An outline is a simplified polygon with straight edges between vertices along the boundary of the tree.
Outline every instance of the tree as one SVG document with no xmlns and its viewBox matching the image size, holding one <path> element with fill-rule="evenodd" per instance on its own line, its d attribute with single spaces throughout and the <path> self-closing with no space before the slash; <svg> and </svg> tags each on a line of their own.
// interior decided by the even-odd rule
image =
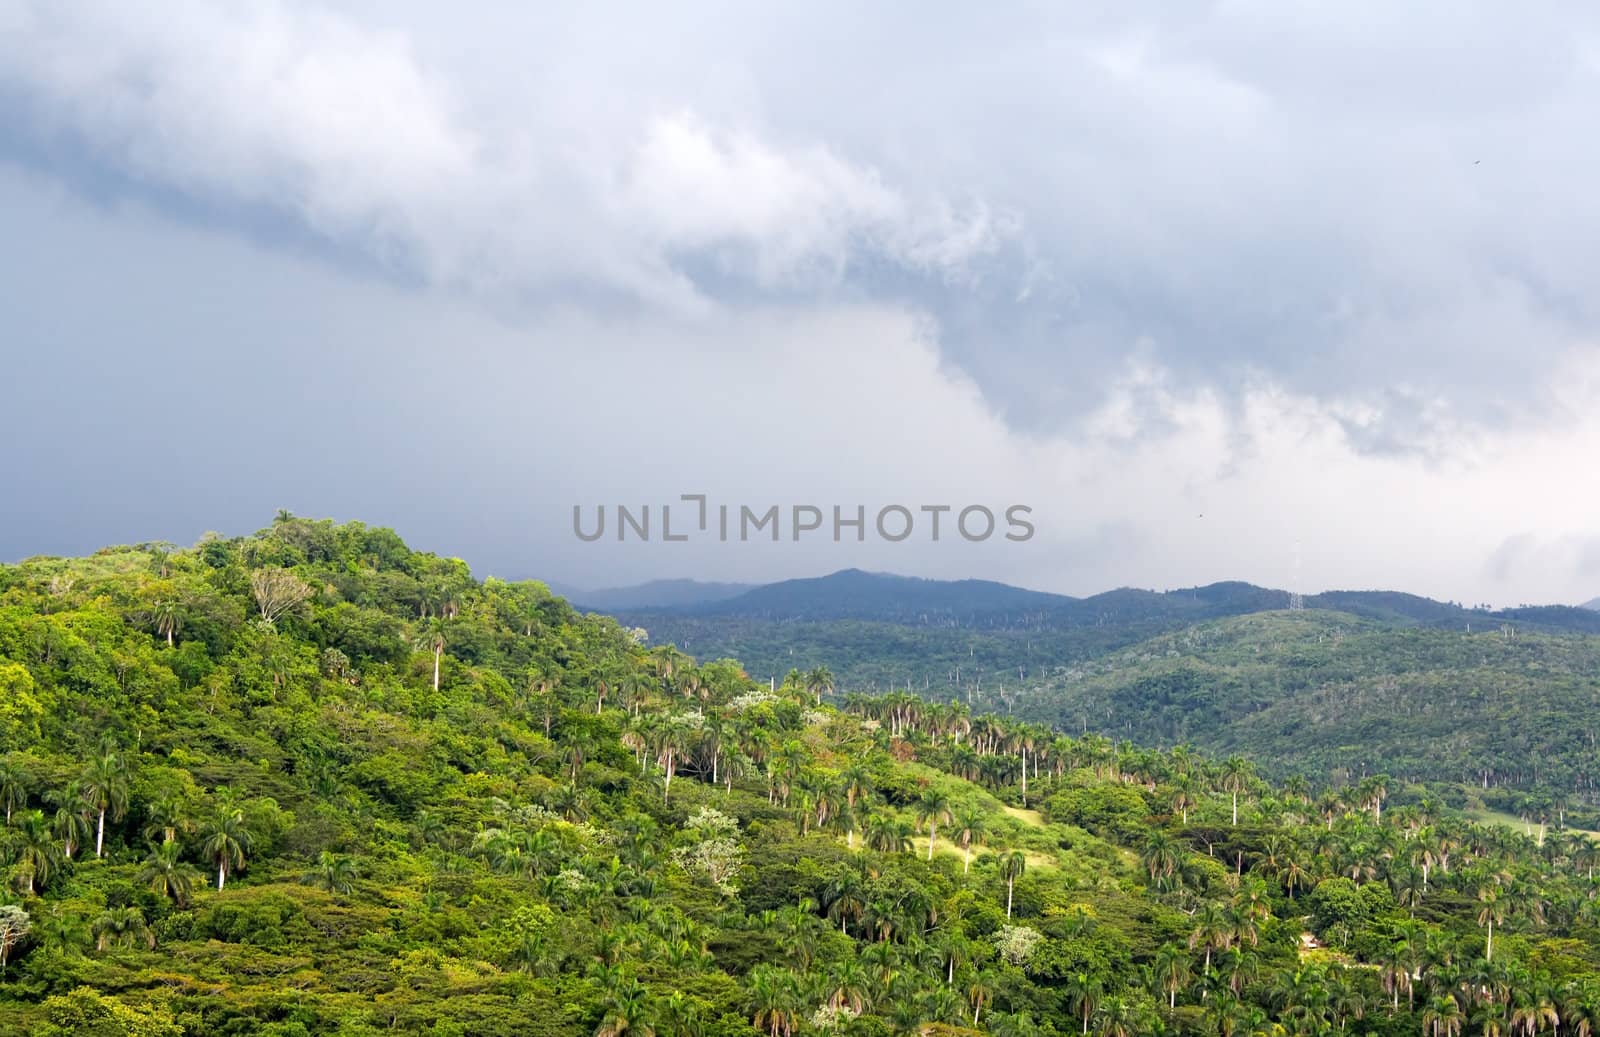
<svg viewBox="0 0 1600 1037">
<path fill-rule="evenodd" d="M 130 905 L 106 910 L 96 920 L 93 927 L 96 950 L 103 951 L 113 947 L 126 948 L 143 944 L 147 949 L 155 947 L 156 941 L 148 926 L 144 915 L 137 907 Z"/>
<path fill-rule="evenodd" d="M 955 820 L 957 842 L 963 848 L 963 874 L 969 873 L 972 843 L 983 836 L 986 829 L 986 817 L 977 807 L 970 805 L 962 808 L 956 815 Z"/>
<path fill-rule="evenodd" d="M 825 666 L 818 666 L 809 671 L 804 675 L 803 682 L 805 689 L 814 695 L 814 702 L 819 705 L 823 694 L 832 692 L 835 685 L 835 679 L 832 671 Z"/>
<path fill-rule="evenodd" d="M 1487 932 L 1485 961 L 1492 961 L 1493 939 L 1493 930 L 1496 922 L 1503 922 L 1506 914 L 1506 905 L 1501 899 L 1501 891 L 1497 881 L 1487 880 L 1479 885 L 1476 895 L 1480 905 L 1476 916 L 1478 925 L 1486 927 Z"/>
<path fill-rule="evenodd" d="M 1455 997 L 1447 992 L 1432 998 L 1422 1016 L 1422 1023 L 1425 1033 L 1432 1037 L 1459 1037 L 1465 1018 Z"/>
<path fill-rule="evenodd" d="M 30 932 L 32 925 L 30 916 L 22 907 L 12 904 L 0 905 L 0 973 L 6 968 L 11 952 Z"/>
<path fill-rule="evenodd" d="M 1175 1008 L 1177 994 L 1190 980 L 1192 974 L 1190 957 L 1179 945 L 1168 943 L 1160 946 L 1156 953 L 1153 964 L 1154 973 L 1158 986 L 1167 996 L 1170 1010 Z"/>
<path fill-rule="evenodd" d="M 156 847 L 146 859 L 137 874 L 137 881 L 163 896 L 170 896 L 177 906 L 182 907 L 186 905 L 198 875 L 194 868 L 181 859 L 179 843 L 165 842 Z"/>
<path fill-rule="evenodd" d="M 1248 786 L 1252 769 L 1248 762 L 1239 756 L 1233 756 L 1226 759 L 1222 766 L 1222 779 L 1224 789 L 1230 792 L 1232 797 L 1232 826 L 1236 827 L 1238 822 L 1238 798 L 1241 791 Z"/>
<path fill-rule="evenodd" d="M 174 646 L 175 635 L 183 626 L 185 618 L 182 603 L 174 598 L 165 598 L 155 602 L 151 611 L 157 635 L 164 637 L 169 648 Z"/>
<path fill-rule="evenodd" d="M 1160 888 L 1177 870 L 1181 857 L 1182 849 L 1177 842 L 1163 831 L 1156 829 L 1149 834 L 1140 853 L 1140 861 L 1150 879 L 1151 884 Z"/>
<path fill-rule="evenodd" d="M 171 792 L 159 796 L 145 806 L 146 825 L 144 831 L 145 838 L 152 841 L 158 838 L 162 843 L 171 843 L 181 834 L 189 832 L 193 826 L 189 816 L 189 803 L 182 797 Z"/>
<path fill-rule="evenodd" d="M 442 654 L 446 646 L 447 622 L 443 616 L 429 616 L 420 621 L 420 627 L 414 641 L 417 648 L 433 653 L 433 670 L 432 687 L 435 692 L 439 691 L 442 659 Z"/>
<path fill-rule="evenodd" d="M 47 883 L 56 869 L 61 866 L 63 860 L 61 848 L 56 841 L 44 816 L 40 811 L 34 810 L 16 815 L 15 824 L 7 829 L 5 836 L 9 856 L 17 862 L 16 883 L 30 896 Z"/>
<path fill-rule="evenodd" d="M 89 819 L 93 816 L 94 807 L 84 792 L 82 782 L 72 781 L 60 791 L 46 793 L 45 800 L 57 808 L 51 822 L 54 834 L 61 841 L 64 859 L 71 860 L 77 851 L 90 836 L 91 830 Z"/>
<path fill-rule="evenodd" d="M 120 755 L 110 750 L 95 757 L 86 768 L 82 779 L 85 796 L 98 814 L 96 837 L 96 858 L 102 857 L 106 816 L 110 812 L 114 820 L 119 820 L 127 808 L 129 797 L 129 781 L 128 768 Z"/>
<path fill-rule="evenodd" d="M 252 834 L 247 827 L 242 808 L 238 806 L 231 790 L 224 787 L 218 789 L 211 813 L 202 826 L 202 853 L 217 864 L 217 890 L 222 892 L 228 875 L 245 867 L 247 854 L 252 841 Z"/>
<path fill-rule="evenodd" d="M 1014 850 L 1000 857 L 1000 874 L 1007 887 L 1006 916 L 1009 920 L 1012 916 L 1014 887 L 1015 881 L 1025 873 L 1027 862 L 1025 854 L 1019 850 Z"/>
<path fill-rule="evenodd" d="M 4 808 L 6 825 L 10 824 L 15 811 L 23 808 L 27 804 L 29 780 L 27 773 L 20 762 L 9 754 L 0 759 L 0 805 Z"/>
<path fill-rule="evenodd" d="M 950 818 L 950 805 L 948 796 L 942 791 L 936 788 L 931 787 L 924 790 L 916 805 L 916 812 L 920 821 L 928 826 L 929 834 L 927 859 L 931 861 L 935 844 L 937 824 Z"/>
<path fill-rule="evenodd" d="M 769 965 L 762 965 L 752 970 L 748 978 L 748 1004 L 752 1011 L 752 1024 L 759 1029 L 765 1027 L 769 1037 L 790 1037 L 798 1021 L 800 1002 L 795 975 L 785 970 Z"/>
<path fill-rule="evenodd" d="M 355 879 L 359 877 L 359 871 L 353 858 L 347 855 L 333 853 L 324 849 L 319 855 L 314 867 L 302 877 L 303 884 L 323 889 L 330 893 L 347 894 L 351 892 Z"/>
<path fill-rule="evenodd" d="M 1073 1011 L 1081 1020 L 1081 1033 L 1087 1035 L 1090 1017 L 1099 1005 L 1104 992 L 1104 986 L 1100 977 L 1085 971 L 1071 973 L 1066 979 L 1063 990 Z"/>
<path fill-rule="evenodd" d="M 250 578 L 251 589 L 262 621 L 272 627 L 278 618 L 308 600 L 314 593 L 313 588 L 288 570 L 281 568 L 262 568 L 252 572 Z"/>
<path fill-rule="evenodd" d="M 603 1008 L 600 1022 L 595 1031 L 595 1037 L 652 1037 L 656 1034 L 651 1000 L 645 988 L 636 981 L 626 979 L 607 994 Z"/>
</svg>

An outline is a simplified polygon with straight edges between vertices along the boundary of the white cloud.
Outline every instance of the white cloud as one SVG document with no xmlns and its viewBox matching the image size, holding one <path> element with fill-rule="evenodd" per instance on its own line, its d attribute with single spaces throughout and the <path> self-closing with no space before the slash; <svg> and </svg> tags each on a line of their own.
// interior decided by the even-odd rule
<svg viewBox="0 0 1600 1037">
<path fill-rule="evenodd" d="M 532 108 L 518 125 L 497 124 L 464 105 L 448 76 L 422 62 L 407 36 L 324 11 L 265 0 L 223 8 L 198 2 L 168 5 L 162 18 L 112 3 L 24 3 L 9 7 L 15 26 L 0 45 L 0 80 L 22 98 L 49 133 L 77 138 L 112 170 L 159 188 L 188 191 L 219 205 L 261 205 L 300 221 L 315 233 L 446 285 L 527 291 L 586 286 L 679 305 L 695 305 L 699 294 L 679 262 L 698 253 L 721 254 L 723 275 L 774 287 L 834 281 L 857 258 L 949 274 L 993 248 L 1004 227 L 979 201 L 963 210 L 941 196 L 909 197 L 872 168 L 843 160 L 818 139 L 775 142 L 756 124 L 715 125 L 693 111 L 635 112 L 607 137 L 574 129 L 569 119 Z"/>
</svg>

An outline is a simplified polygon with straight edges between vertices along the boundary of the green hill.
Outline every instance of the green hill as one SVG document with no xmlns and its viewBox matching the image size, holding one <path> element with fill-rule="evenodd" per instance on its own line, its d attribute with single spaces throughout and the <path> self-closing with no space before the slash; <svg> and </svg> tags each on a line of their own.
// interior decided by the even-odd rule
<svg viewBox="0 0 1600 1037">
<path fill-rule="evenodd" d="M 1559 1022 L 1572 1033 L 1600 1024 L 1600 848 L 1555 818 L 1532 834 L 1471 820 L 1396 776 L 1332 786 L 1264 783 L 1247 761 L 1161 751 L 899 695 L 826 700 L 832 675 L 819 667 L 770 689 L 732 664 L 646 646 L 613 619 L 580 615 L 537 583 L 476 582 L 460 562 L 410 551 L 391 531 L 283 517 L 253 537 L 113 548 L 86 559 L 33 558 L 0 573 L 0 1033 L 39 1035 L 541 1035 L 671 1037 L 1110 1034 L 1407 1033 Z M 1192 648 L 1245 675 L 1262 632 L 1223 622 Z M 1331 648 L 1304 663 L 1314 673 L 1345 665 L 1342 644 L 1371 636 L 1359 619 L 1318 616 Z M 1295 616 L 1251 617 L 1286 642 L 1274 672 L 1292 664 Z M 1374 646 L 1432 658 L 1428 640 Z M 1110 669 L 1076 681 L 1113 695 Z"/>
</svg>

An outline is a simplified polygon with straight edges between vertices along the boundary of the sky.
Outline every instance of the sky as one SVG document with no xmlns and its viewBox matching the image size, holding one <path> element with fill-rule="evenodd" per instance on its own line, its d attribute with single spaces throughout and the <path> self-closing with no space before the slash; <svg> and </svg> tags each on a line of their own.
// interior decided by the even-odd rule
<svg viewBox="0 0 1600 1037">
<path fill-rule="evenodd" d="M 467 559 L 478 573 L 596 588 L 670 576 L 758 582 L 856 567 L 934 577 L 981 577 L 1070 594 L 1239 579 L 1297 590 L 1395 588 L 1466 603 L 1578 602 L 1600 594 L 1600 349 L 1600 192 L 1600 9 L 1577 3 L 876 4 L 448 5 L 370 0 L 163 4 L 160 19 L 114 2 L 0 0 L 0 359 L 8 440 L 0 455 L 0 559 L 260 529 L 278 509 L 394 527 L 416 546 Z M 680 530 L 688 493 L 737 508 L 784 508 L 781 539 L 660 538 L 662 504 Z M 967 540 L 949 530 L 961 508 L 1027 506 L 1031 538 Z M 790 530 L 795 505 L 867 513 L 866 537 Z M 616 505 L 654 511 L 653 539 L 615 540 Z M 916 523 L 904 541 L 877 536 L 872 516 L 898 504 Z M 592 543 L 573 531 L 605 505 L 613 527 Z M 922 506 L 951 506 L 934 542 Z"/>
</svg>

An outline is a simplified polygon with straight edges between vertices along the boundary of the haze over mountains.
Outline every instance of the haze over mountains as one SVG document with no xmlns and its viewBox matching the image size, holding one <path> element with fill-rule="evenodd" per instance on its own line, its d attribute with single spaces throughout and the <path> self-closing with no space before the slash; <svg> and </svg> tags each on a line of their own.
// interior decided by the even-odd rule
<svg viewBox="0 0 1600 1037">
<path fill-rule="evenodd" d="M 556 588 L 576 604 L 592 610 L 631 614 L 660 613 L 665 617 L 716 617 L 779 621 L 863 620 L 918 626 L 1042 629 L 1204 619 L 1291 608 L 1291 593 L 1232 580 L 1166 592 L 1122 587 L 1083 598 L 1021 588 L 989 580 L 938 580 L 846 569 L 823 576 L 756 585 L 671 579 L 596 591 Z M 1396 625 L 1471 628 L 1472 624 L 1507 623 L 1540 630 L 1600 633 L 1600 597 L 1580 606 L 1552 605 L 1499 609 L 1471 608 L 1399 591 L 1333 591 L 1303 596 L 1298 604 L 1304 608 L 1333 610 Z"/>
</svg>

